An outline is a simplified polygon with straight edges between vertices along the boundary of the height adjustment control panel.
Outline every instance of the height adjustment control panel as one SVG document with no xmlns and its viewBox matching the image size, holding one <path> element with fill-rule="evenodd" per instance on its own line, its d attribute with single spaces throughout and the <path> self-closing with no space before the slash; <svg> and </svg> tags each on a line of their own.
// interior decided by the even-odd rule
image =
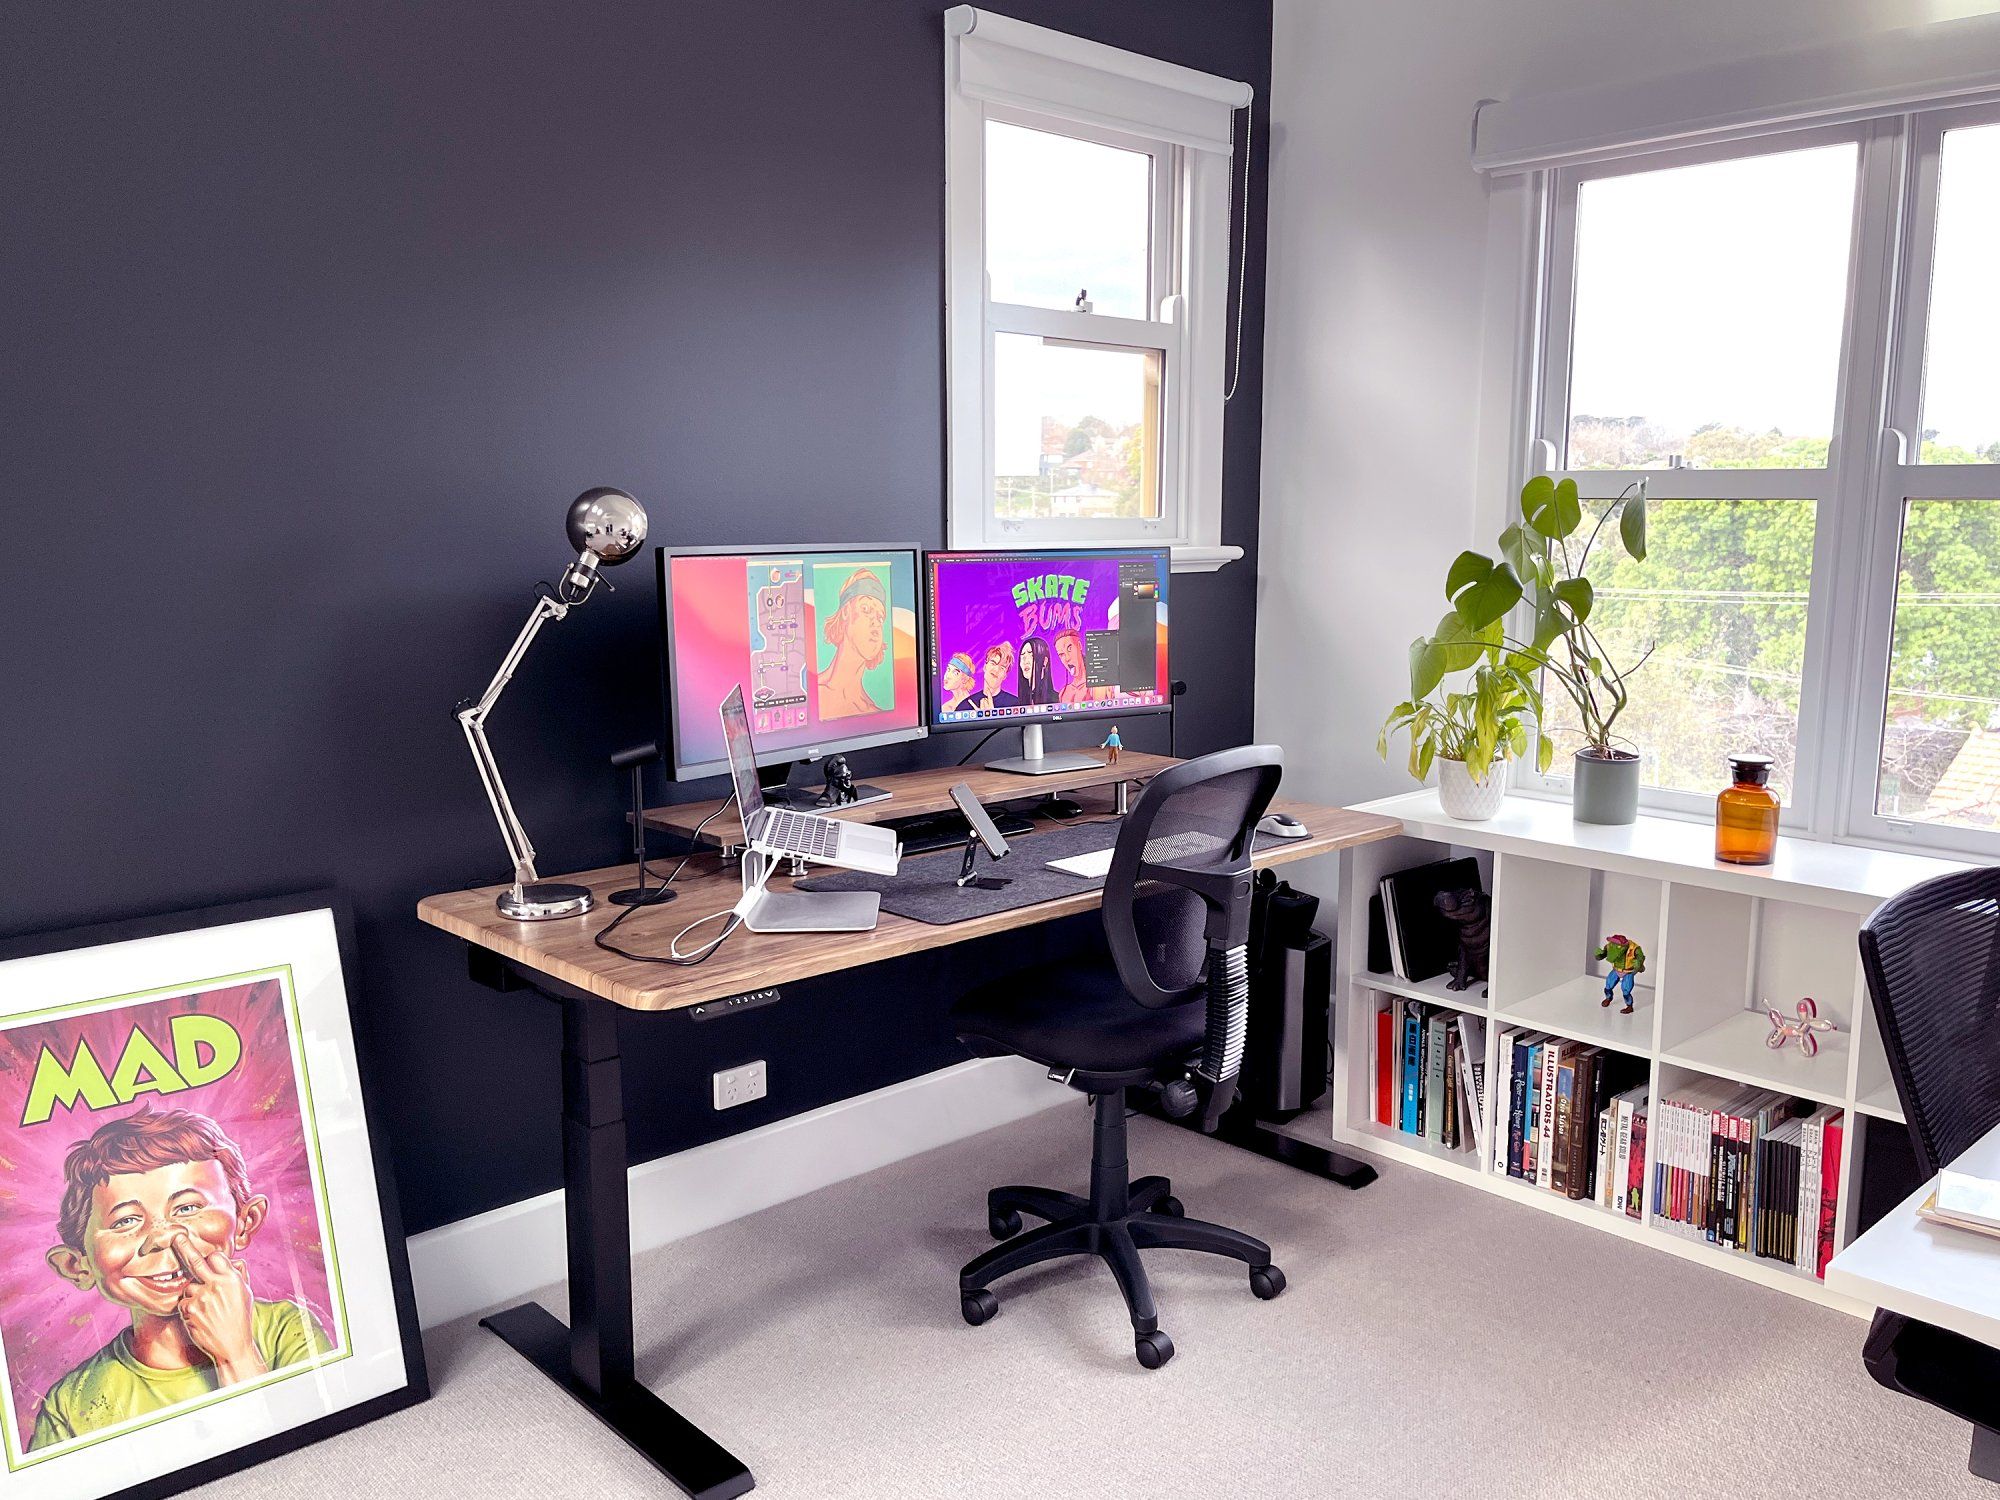
<svg viewBox="0 0 2000 1500">
<path fill-rule="evenodd" d="M 685 1012 L 694 1021 L 704 1021 L 775 1003 L 782 997 L 778 987 L 767 987 L 741 993 L 688 1007 Z"/>
</svg>

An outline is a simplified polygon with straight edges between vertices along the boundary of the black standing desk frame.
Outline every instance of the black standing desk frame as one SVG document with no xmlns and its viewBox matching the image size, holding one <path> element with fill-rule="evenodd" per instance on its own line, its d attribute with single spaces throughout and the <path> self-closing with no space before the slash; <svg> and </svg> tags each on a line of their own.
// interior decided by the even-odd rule
<svg viewBox="0 0 2000 1500">
<path fill-rule="evenodd" d="M 532 989 L 557 1004 L 562 1012 L 563 1153 L 570 1322 L 567 1326 L 538 1303 L 525 1303 L 480 1321 L 637 1451 L 692 1500 L 730 1500 L 754 1489 L 754 1477 L 742 1462 L 636 1379 L 627 1147 L 617 1023 L 619 1007 L 547 977 L 522 971 L 489 950 L 468 944 L 468 966 L 473 980 L 498 990 Z"/>
</svg>

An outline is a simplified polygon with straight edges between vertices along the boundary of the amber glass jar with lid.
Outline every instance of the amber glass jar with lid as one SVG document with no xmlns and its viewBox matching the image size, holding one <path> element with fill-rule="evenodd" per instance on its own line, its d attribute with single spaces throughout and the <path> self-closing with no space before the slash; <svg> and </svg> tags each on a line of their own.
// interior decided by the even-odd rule
<svg viewBox="0 0 2000 1500">
<path fill-rule="evenodd" d="M 1772 757 L 1761 755 L 1730 756 L 1732 783 L 1717 799 L 1715 856 L 1718 861 L 1735 864 L 1761 865 L 1773 862 L 1778 834 L 1780 803 L 1768 785 L 1772 764 Z"/>
</svg>

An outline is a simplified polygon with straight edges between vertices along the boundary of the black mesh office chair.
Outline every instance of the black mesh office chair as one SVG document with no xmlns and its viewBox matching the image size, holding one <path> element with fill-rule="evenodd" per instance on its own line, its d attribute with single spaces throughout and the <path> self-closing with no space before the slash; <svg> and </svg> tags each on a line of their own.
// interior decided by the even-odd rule
<svg viewBox="0 0 2000 1500">
<path fill-rule="evenodd" d="M 989 1284 L 1014 1271 L 1061 1256 L 1095 1253 L 1109 1265 L 1129 1308 L 1139 1363 L 1156 1369 L 1173 1356 L 1173 1343 L 1158 1323 L 1140 1249 L 1189 1249 L 1247 1262 L 1251 1289 L 1260 1299 L 1278 1296 L 1286 1283 L 1264 1243 L 1229 1228 L 1187 1218 L 1165 1177 L 1128 1178 L 1125 1090 L 1160 1087 L 1170 1114 L 1201 1112 L 1210 1131 L 1233 1099 L 1247 1016 L 1252 839 L 1281 777 L 1279 749 L 1255 745 L 1201 757 L 1154 776 L 1123 822 L 1101 905 L 1109 962 L 1056 965 L 995 981 L 966 996 L 951 1012 L 959 1037 L 980 1056 L 1019 1055 L 1044 1065 L 1095 1104 L 1094 1146 L 1088 1197 L 1035 1187 L 1005 1186 L 988 1193 L 989 1228 L 1003 1242 L 970 1262 L 960 1273 L 962 1311 L 968 1323 L 983 1324 L 999 1310 Z M 1021 1234 L 1023 1212 L 1049 1221 Z"/>
<path fill-rule="evenodd" d="M 1860 949 L 1871 998 L 1921 1172 L 1934 1174 L 2000 1123 L 2000 869 L 1982 868 L 1927 881 L 1885 902 L 1862 925 Z M 1864 1365 L 1878 1383 L 1946 1410 L 1974 1424 L 1970 1469 L 1983 1478 L 2000 1481 L 2000 1350 L 1927 1323 L 1878 1309 L 1864 1347 Z"/>
</svg>

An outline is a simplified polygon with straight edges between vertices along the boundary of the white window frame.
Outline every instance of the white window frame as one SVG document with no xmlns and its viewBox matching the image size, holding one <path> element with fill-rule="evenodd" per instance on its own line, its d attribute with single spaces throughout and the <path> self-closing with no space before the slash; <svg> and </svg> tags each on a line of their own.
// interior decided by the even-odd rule
<svg viewBox="0 0 2000 1500">
<path fill-rule="evenodd" d="M 946 228 L 947 540 L 953 547 L 994 548 L 1145 543 L 1171 547 L 1174 571 L 1213 571 L 1243 554 L 1221 540 L 1224 375 L 1228 344 L 1232 115 L 1251 101 L 1249 86 L 960 5 L 945 14 Z M 1157 517 L 1025 520 L 996 517 L 992 396 L 995 337 L 1007 332 L 1158 352 L 1162 361 L 1157 466 L 1159 512 Z M 984 148 L 988 121 L 1017 125 L 1143 154 L 1151 161 L 1148 318 L 993 302 L 985 262 Z"/>
<path fill-rule="evenodd" d="M 1783 821 L 1789 831 L 1823 839 L 2000 857 L 2000 833 L 1883 817 L 1875 811 L 1905 499 L 2000 498 L 2000 464 L 1933 465 L 1917 462 L 1942 140 L 1947 129 L 2000 122 L 2000 105 L 1987 100 L 1964 105 L 1919 106 L 1827 126 L 1745 127 L 1731 137 L 1677 149 L 1592 150 L 1587 157 L 1525 172 L 1494 193 L 1488 286 L 1515 288 L 1514 305 L 1489 311 L 1489 343 L 1512 344 L 1506 363 L 1489 355 L 1489 378 L 1513 381 L 1513 434 L 1503 442 L 1488 437 L 1486 472 L 1504 464 L 1513 491 L 1535 473 L 1574 478 L 1585 499 L 1613 499 L 1632 479 L 1646 478 L 1650 499 L 1809 499 L 1815 502 L 1815 532 L 1800 699 L 1797 772 Z M 1555 467 L 1566 447 L 1574 289 L 1577 186 L 1591 179 L 1842 142 L 1857 142 L 1857 183 L 1831 449 L 1826 469 L 1565 471 Z M 1645 789 L 1641 802 L 1653 811 L 1709 816 L 1713 795 Z M 1568 795 L 1566 775 L 1539 776 L 1525 760 L 1514 767 L 1513 785 L 1532 794 Z M 1481 534 L 1499 529 L 1495 504 L 1480 510 Z"/>
<path fill-rule="evenodd" d="M 1880 366 L 1885 376 L 1872 481 L 1865 486 L 1855 523 L 1860 607 L 1845 693 L 1856 708 L 1843 769 L 1845 785 L 1843 835 L 1861 841 L 1994 857 L 2000 854 L 2000 833 L 1885 817 L 1876 811 L 1881 739 L 1887 718 L 1889 658 L 1900 569 L 1901 529 L 1905 499 L 1983 499 L 2000 503 L 2000 464 L 1944 465 L 1921 463 L 1922 401 L 1936 237 L 1943 135 L 1949 129 L 2000 124 L 2000 105 L 1988 103 L 1919 112 L 1882 125 L 1892 159 L 1884 168 L 1883 190 L 1896 239 L 1883 285 L 1893 308 L 1884 321 Z"/>
</svg>

